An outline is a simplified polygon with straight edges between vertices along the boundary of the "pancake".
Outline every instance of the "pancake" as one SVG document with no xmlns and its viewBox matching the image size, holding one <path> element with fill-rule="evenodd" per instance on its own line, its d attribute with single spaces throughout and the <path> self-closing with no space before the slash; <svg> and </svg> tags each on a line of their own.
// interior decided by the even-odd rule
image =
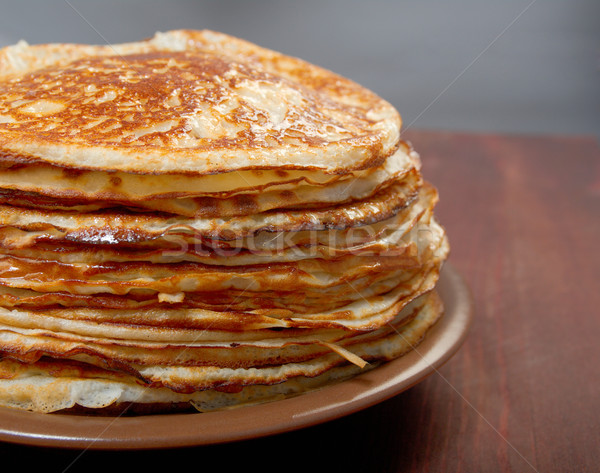
<svg viewBox="0 0 600 473">
<path fill-rule="evenodd" d="M 161 175 L 188 174 L 213 174 L 236 170 L 273 168 L 284 169 L 316 169 L 336 174 L 373 167 L 397 148 L 401 122 L 398 112 L 387 102 L 352 81 L 301 60 L 270 51 L 239 39 L 209 31 L 177 31 L 158 34 L 151 40 L 119 46 L 83 47 L 69 46 L 59 53 L 60 45 L 31 47 L 21 43 L 2 52 L 0 64 L 6 65 L 0 87 L 0 150 L 28 162 L 48 163 L 68 168 Z"/>
<path fill-rule="evenodd" d="M 140 204 L 147 200 L 160 200 L 203 196 L 207 197 L 226 198 L 241 194 L 248 198 L 253 195 L 276 191 L 313 192 L 317 196 L 334 194 L 344 185 L 360 191 L 360 198 L 369 196 L 378 188 L 420 166 L 418 156 L 409 143 L 400 142 L 397 150 L 379 166 L 362 171 L 356 171 L 344 174 L 327 174 L 313 170 L 273 170 L 269 169 L 228 172 L 196 176 L 183 174 L 170 175 L 168 180 L 163 176 L 138 175 L 121 172 L 105 172 L 67 169 L 47 164 L 11 162 L 10 155 L 6 156 L 0 169 L 0 186 L 4 189 L 12 189 L 30 193 L 35 193 L 64 200 L 69 199 L 84 202 L 106 201 L 135 203 Z M 328 202 L 334 202 L 330 195 Z"/>
<path fill-rule="evenodd" d="M 284 232 L 294 234 L 301 231 L 313 231 L 361 227 L 390 218 L 411 203 L 418 193 L 414 183 L 407 186 L 397 183 L 366 199 L 345 205 L 314 209 L 264 212 L 241 217 L 205 218 L 181 218 L 173 216 L 129 212 L 125 210 L 81 213 L 77 212 L 52 212 L 14 206 L 0 205 L 0 225 L 30 231 L 44 231 L 39 235 L 45 239 L 60 238 L 81 243 L 110 244 L 140 244 L 160 237 L 184 235 L 220 240 L 235 240 L 248 236 L 255 237 L 258 232 Z"/>
<path fill-rule="evenodd" d="M 439 193 L 421 174 L 420 155 L 400 135 L 401 118 L 395 108 L 371 91 L 328 70 L 236 38 L 211 31 L 178 30 L 158 34 L 148 40 L 111 46 L 64 44 L 29 45 L 24 42 L 0 50 L 0 405 L 40 412 L 79 412 L 112 415 L 127 405 L 140 414 L 192 408 L 201 411 L 231 408 L 293 396 L 354 376 L 413 350 L 444 312 L 435 286 L 450 249 L 447 235 L 434 213 Z"/>
<path fill-rule="evenodd" d="M 95 232 L 107 235 L 106 226 L 78 220 L 83 226 L 78 230 L 72 227 L 50 225 L 52 218 L 46 213 L 48 225 L 42 225 L 42 213 L 34 214 L 29 217 L 37 220 L 28 226 L 24 218 L 17 219 L 5 218 L 4 227 L 0 227 L 0 253 L 25 258 L 53 260 L 66 263 L 99 264 L 109 262 L 144 261 L 155 263 L 167 263 L 189 261 L 207 264 L 232 265 L 242 265 L 290 261 L 318 257 L 324 258 L 352 254 L 378 254 L 397 246 L 401 240 L 409 241 L 408 233 L 426 229 L 431 223 L 433 207 L 437 201 L 437 193 L 431 186 L 425 185 L 420 189 L 418 197 L 392 217 L 369 225 L 338 229 L 324 228 L 326 224 L 320 225 L 321 230 L 276 231 L 271 227 L 237 239 L 225 240 L 205 237 L 191 225 L 184 227 L 173 225 L 162 233 L 143 225 L 142 219 L 137 218 L 136 227 L 132 226 L 127 233 L 127 238 L 116 245 L 102 244 L 103 239 L 89 239 Z M 224 227 L 220 235 L 232 237 L 235 233 Z M 0 206 L 0 218 L 10 216 L 2 210 L 13 208 Z M 111 234 L 111 242 L 116 242 L 123 234 Z M 132 240 L 136 241 L 135 245 L 125 246 Z M 66 225 L 76 225 L 72 220 Z M 27 215 L 27 211 L 22 209 L 22 214 Z"/>
<path fill-rule="evenodd" d="M 254 368 L 228 369 L 218 383 L 218 374 L 211 378 L 213 388 L 186 392 L 191 379 L 209 381 L 203 375 L 190 376 L 180 369 L 170 370 L 143 371 L 146 377 L 141 379 L 123 371 L 103 368 L 86 363 L 44 358 L 33 364 L 6 358 L 0 361 L 0 403 L 8 406 L 42 412 L 55 412 L 78 405 L 93 409 L 101 408 L 121 403 L 151 404 L 190 403 L 199 411 L 209 411 L 280 399 L 300 394 L 355 375 L 367 369 L 376 369 L 378 363 L 393 359 L 413 349 L 437 320 L 441 311 L 439 299 L 434 297 L 430 303 L 421 309 L 416 317 L 401 330 L 394 331 L 376 340 L 357 344 L 352 350 L 371 362 L 362 368 L 352 364 L 345 364 L 334 354 L 324 355 L 305 363 L 290 363 L 282 370 L 278 368 L 266 368 L 261 372 Z M 234 375 L 242 382 L 261 377 L 261 382 L 250 384 L 234 384 L 237 389 L 230 389 Z M 162 386 L 149 389 L 148 384 L 158 381 Z M 169 388 L 164 385 L 168 384 L 176 388 Z"/>
</svg>

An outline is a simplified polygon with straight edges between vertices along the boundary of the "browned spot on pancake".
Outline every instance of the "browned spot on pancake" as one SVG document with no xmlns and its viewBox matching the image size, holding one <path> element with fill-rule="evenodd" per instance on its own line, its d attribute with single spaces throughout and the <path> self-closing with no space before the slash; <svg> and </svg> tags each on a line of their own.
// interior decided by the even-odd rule
<svg viewBox="0 0 600 473">
<path fill-rule="evenodd" d="M 241 194 L 233 197 L 231 200 L 236 209 L 238 214 L 243 215 L 248 215 L 256 213 L 258 209 L 258 206 L 256 202 L 251 196 Z"/>
<path fill-rule="evenodd" d="M 70 168 L 62 168 L 62 173 L 65 179 L 75 179 L 82 175 L 84 171 L 78 169 Z"/>
<path fill-rule="evenodd" d="M 120 177 L 116 176 L 111 176 L 110 179 L 111 184 L 116 187 L 120 186 L 122 182 L 122 180 Z"/>
<path fill-rule="evenodd" d="M 284 190 L 279 193 L 279 194 L 282 199 L 287 200 L 294 200 L 296 199 L 296 195 L 293 191 L 289 190 Z"/>
</svg>

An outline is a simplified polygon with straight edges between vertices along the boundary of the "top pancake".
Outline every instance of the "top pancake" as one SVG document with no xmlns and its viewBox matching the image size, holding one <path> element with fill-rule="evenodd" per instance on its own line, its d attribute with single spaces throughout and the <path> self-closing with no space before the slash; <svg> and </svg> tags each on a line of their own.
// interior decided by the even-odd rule
<svg viewBox="0 0 600 473">
<path fill-rule="evenodd" d="M 0 51 L 0 162 L 5 166 L 38 163 L 76 169 L 147 174 L 212 174 L 237 170 L 282 168 L 312 170 L 340 174 L 380 166 L 398 147 L 401 119 L 390 104 L 354 82 L 311 64 L 220 33 L 181 30 L 158 34 L 149 40 L 112 46 L 52 45 L 28 46 L 24 42 Z"/>
</svg>

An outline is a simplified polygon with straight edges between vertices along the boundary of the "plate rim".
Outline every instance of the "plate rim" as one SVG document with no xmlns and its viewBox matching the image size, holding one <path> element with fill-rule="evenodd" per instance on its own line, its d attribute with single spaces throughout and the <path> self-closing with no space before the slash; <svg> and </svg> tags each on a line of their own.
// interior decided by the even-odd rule
<svg viewBox="0 0 600 473">
<path fill-rule="evenodd" d="M 403 356 L 350 379 L 290 398 L 228 410 L 202 413 L 180 413 L 127 417 L 108 417 L 35 413 L 0 406 L 0 441 L 34 446 L 107 450 L 134 450 L 198 446 L 233 442 L 279 434 L 328 422 L 373 406 L 405 391 L 433 374 L 457 352 L 467 338 L 473 317 L 473 301 L 471 293 L 463 277 L 450 261 L 445 261 L 437 287 L 445 306 L 445 313 L 415 348 Z"/>
</svg>

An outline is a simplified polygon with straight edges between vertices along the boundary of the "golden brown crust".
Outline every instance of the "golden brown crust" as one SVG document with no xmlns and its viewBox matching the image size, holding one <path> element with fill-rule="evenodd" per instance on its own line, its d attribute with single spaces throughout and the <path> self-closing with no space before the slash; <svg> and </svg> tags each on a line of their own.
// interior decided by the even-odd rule
<svg viewBox="0 0 600 473">
<path fill-rule="evenodd" d="M 64 55 L 54 65 L 41 60 L 41 68 L 35 68 L 33 60 L 27 71 L 0 78 L 0 159 L 12 162 L 44 162 L 81 169 L 116 170 L 137 173 L 183 173 L 206 174 L 245 169 L 281 167 L 316 167 L 339 173 L 379 165 L 394 149 L 399 136 L 400 118 L 392 106 L 361 86 L 325 70 L 234 38 L 209 32 L 189 32 L 175 31 L 142 43 L 113 48 L 112 55 L 104 47 L 94 50 L 84 47 L 85 54 L 75 54 L 70 62 Z"/>
</svg>

